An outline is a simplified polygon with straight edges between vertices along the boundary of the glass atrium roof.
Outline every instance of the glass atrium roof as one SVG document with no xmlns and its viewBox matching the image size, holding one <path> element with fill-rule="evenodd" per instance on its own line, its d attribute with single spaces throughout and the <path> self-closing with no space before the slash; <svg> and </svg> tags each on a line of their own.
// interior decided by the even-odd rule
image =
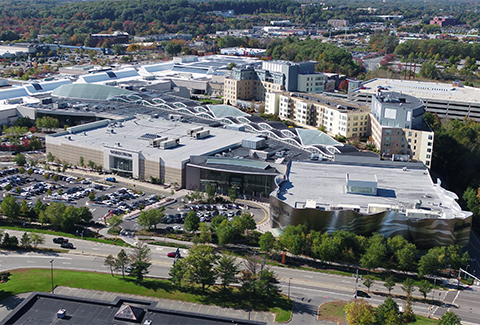
<svg viewBox="0 0 480 325">
<path fill-rule="evenodd" d="M 111 97 L 117 96 L 128 95 L 134 94 L 134 92 L 128 90 L 122 89 L 116 87 L 94 84 L 72 84 L 68 85 L 63 85 L 53 91 L 51 95 L 64 98 L 77 99 L 104 100 L 106 100 Z"/>
</svg>

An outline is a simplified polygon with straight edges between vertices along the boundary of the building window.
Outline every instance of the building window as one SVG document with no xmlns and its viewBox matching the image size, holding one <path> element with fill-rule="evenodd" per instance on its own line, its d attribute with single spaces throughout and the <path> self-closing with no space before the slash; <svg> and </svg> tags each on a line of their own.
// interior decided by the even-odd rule
<svg viewBox="0 0 480 325">
<path fill-rule="evenodd" d="M 431 135 L 429 135 L 428 138 L 428 140 L 433 140 L 433 136 Z"/>
</svg>

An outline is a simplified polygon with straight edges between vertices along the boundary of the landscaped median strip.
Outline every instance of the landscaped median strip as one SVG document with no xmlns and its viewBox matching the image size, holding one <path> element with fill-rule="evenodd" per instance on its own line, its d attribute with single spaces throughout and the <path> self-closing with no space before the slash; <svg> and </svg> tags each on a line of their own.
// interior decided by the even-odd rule
<svg viewBox="0 0 480 325">
<path fill-rule="evenodd" d="M 220 287 L 214 286 L 202 294 L 201 287 L 192 285 L 184 289 L 180 290 L 168 280 L 146 279 L 139 281 L 129 277 L 113 276 L 107 273 L 98 273 L 81 271 L 59 270 L 54 270 L 53 277 L 55 286 L 61 286 L 91 290 L 99 290 L 120 293 L 175 300 L 206 305 L 214 305 L 226 308 L 249 310 L 249 297 L 242 293 L 236 288 L 232 287 L 225 291 Z M 31 291 L 50 292 L 52 288 L 51 269 L 18 269 L 10 271 L 12 275 L 8 281 L 1 284 L 0 301 L 12 295 Z M 284 296 L 279 294 L 278 298 L 261 300 L 257 299 L 252 305 L 256 311 L 262 311 L 271 312 L 276 314 L 275 322 L 285 322 L 291 318 L 292 302 Z"/>
</svg>

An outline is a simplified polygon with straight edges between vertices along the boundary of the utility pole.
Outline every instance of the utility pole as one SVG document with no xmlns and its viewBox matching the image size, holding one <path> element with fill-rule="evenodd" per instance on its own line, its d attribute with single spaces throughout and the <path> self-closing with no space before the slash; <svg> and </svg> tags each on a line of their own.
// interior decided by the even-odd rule
<svg viewBox="0 0 480 325">
<path fill-rule="evenodd" d="M 53 273 L 53 264 L 54 260 L 53 259 L 50 261 L 51 267 L 51 278 L 52 288 L 51 293 L 54 294 L 54 288 Z"/>
</svg>

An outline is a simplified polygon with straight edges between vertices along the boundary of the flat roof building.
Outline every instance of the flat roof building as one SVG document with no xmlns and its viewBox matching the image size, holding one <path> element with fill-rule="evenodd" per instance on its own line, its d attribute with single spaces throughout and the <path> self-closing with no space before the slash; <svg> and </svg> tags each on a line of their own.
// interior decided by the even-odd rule
<svg viewBox="0 0 480 325">
<path fill-rule="evenodd" d="M 348 97 L 351 101 L 366 102 L 370 102 L 373 95 L 379 92 L 396 92 L 416 97 L 422 100 L 426 111 L 434 113 L 443 118 L 457 118 L 462 119 L 466 117 L 480 122 L 480 89 L 467 86 L 463 86 L 458 83 L 452 83 L 448 84 L 444 83 L 426 82 L 410 80 L 405 80 L 376 78 L 363 83 L 362 86 L 349 92 Z"/>
<path fill-rule="evenodd" d="M 392 162 L 361 158 L 354 161 L 318 162 L 307 162 L 293 161 L 288 172 L 279 186 L 270 196 L 272 227 L 282 229 L 289 225 L 307 224 L 309 228 L 324 232 L 343 230 L 351 231 L 361 235 L 369 235 L 376 231 L 386 237 L 400 235 L 423 248 L 441 245 L 459 244 L 463 246 L 468 244 L 473 213 L 461 209 L 456 201 L 458 197 L 453 193 L 442 188 L 440 181 L 433 182 L 427 168 L 421 164 Z"/>
</svg>

